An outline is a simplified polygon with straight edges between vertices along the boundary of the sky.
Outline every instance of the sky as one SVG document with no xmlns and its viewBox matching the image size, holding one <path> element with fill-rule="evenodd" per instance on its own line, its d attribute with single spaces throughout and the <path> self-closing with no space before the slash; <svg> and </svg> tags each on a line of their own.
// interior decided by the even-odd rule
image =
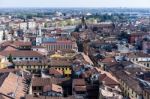
<svg viewBox="0 0 150 99">
<path fill-rule="evenodd" d="M 150 0 L 0 0 L 0 6 L 1 8 L 5 8 L 10 7 L 8 8 L 17 7 L 119 7 L 136 8 L 150 8 Z"/>
</svg>

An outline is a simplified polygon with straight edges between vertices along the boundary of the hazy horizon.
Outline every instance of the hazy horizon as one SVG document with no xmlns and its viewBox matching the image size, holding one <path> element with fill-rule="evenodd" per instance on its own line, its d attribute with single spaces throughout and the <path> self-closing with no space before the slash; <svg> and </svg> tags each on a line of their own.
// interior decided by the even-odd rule
<svg viewBox="0 0 150 99">
<path fill-rule="evenodd" d="M 148 0 L 74 0 L 76 1 L 70 0 L 60 0 L 62 1 L 58 0 L 37 0 L 39 1 L 35 0 L 0 0 L 0 8 L 150 8 L 150 1 Z"/>
</svg>

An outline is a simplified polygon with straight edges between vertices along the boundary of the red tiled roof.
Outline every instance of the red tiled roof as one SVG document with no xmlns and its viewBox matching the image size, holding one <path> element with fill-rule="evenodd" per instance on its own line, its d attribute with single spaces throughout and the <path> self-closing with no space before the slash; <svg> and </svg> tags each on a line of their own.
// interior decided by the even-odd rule
<svg viewBox="0 0 150 99">
<path fill-rule="evenodd" d="M 73 85 L 76 86 L 85 86 L 86 84 L 84 79 L 73 79 Z"/>
<path fill-rule="evenodd" d="M 58 76 L 62 76 L 63 75 L 63 71 L 55 69 L 56 68 L 50 68 L 49 70 L 49 74 Z"/>
<path fill-rule="evenodd" d="M 21 70 L 19 69 L 0 69 L 0 73 L 6 73 L 13 72 L 17 72 Z"/>
<path fill-rule="evenodd" d="M 29 95 L 29 94 L 25 96 L 25 99 L 77 99 L 73 96 L 65 97 L 58 97 L 46 96 L 39 96 Z"/>
<path fill-rule="evenodd" d="M 44 48 L 46 47 L 40 46 L 34 46 L 31 48 Z"/>
<path fill-rule="evenodd" d="M 74 91 L 77 91 L 82 92 L 80 91 L 84 92 L 87 91 L 86 86 L 75 86 L 74 89 Z"/>
<path fill-rule="evenodd" d="M 72 62 L 71 64 L 71 61 L 61 60 L 53 60 L 55 59 L 51 60 L 50 64 L 52 67 L 59 66 L 71 66 Z"/>
<path fill-rule="evenodd" d="M 110 57 L 104 59 L 100 62 L 107 63 L 115 63 L 116 61 L 114 58 Z"/>
<path fill-rule="evenodd" d="M 17 49 L 11 46 L 7 46 L 3 51 L 16 51 Z"/>
<path fill-rule="evenodd" d="M 45 85 L 43 91 L 44 89 L 44 92 L 50 91 L 54 91 L 59 93 L 63 93 L 63 90 L 61 86 L 55 84 L 51 84 L 49 85 Z"/>
<path fill-rule="evenodd" d="M 0 93 L 2 93 L 9 96 L 9 95 L 14 94 L 15 98 L 16 99 L 20 99 L 20 98 L 25 96 L 27 89 L 24 87 L 26 86 L 24 82 L 23 84 L 24 80 L 22 77 L 21 77 L 12 73 L 9 73 L 5 78 L 0 87 Z"/>
<path fill-rule="evenodd" d="M 100 82 L 102 82 L 104 85 L 111 86 L 119 85 L 119 83 L 109 77 L 105 74 L 101 74 L 100 76 L 100 80 L 99 78 Z"/>
<path fill-rule="evenodd" d="M 72 44 L 72 41 L 68 40 L 64 41 L 60 41 L 54 42 L 45 42 L 42 44 L 49 44 L 53 45 L 54 44 L 59 44 L 57 45 L 62 44 Z"/>
<path fill-rule="evenodd" d="M 10 54 L 15 57 L 42 57 L 42 54 L 39 53 L 35 51 L 24 51 L 19 50 L 15 51 L 2 51 L 1 50 L 0 55 L 8 57 Z"/>
<path fill-rule="evenodd" d="M 49 85 L 53 83 L 54 84 L 59 84 L 63 82 L 64 81 L 70 80 L 67 78 L 45 78 L 35 77 L 31 79 L 33 80 L 31 82 L 33 87 L 34 86 L 42 86 Z"/>
<path fill-rule="evenodd" d="M 17 47 L 22 46 L 31 46 L 31 42 L 18 41 L 7 41 L 3 43 L 0 45 L 5 46 L 9 46 L 9 45 Z"/>
</svg>

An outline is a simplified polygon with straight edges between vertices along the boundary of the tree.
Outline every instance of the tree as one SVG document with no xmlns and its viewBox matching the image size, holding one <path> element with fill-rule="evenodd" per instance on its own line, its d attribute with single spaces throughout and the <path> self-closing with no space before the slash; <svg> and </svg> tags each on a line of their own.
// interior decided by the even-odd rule
<svg viewBox="0 0 150 99">
<path fill-rule="evenodd" d="M 47 28 L 48 26 L 47 22 L 46 24 L 45 22 L 44 27 Z"/>
<path fill-rule="evenodd" d="M 125 33 L 127 32 L 122 31 L 121 32 L 118 36 L 119 41 L 120 40 L 123 40 L 124 39 L 128 41 L 129 39 L 129 34 Z"/>
<path fill-rule="evenodd" d="M 13 58 L 11 54 L 10 54 L 8 58 L 8 61 L 13 63 Z"/>
</svg>

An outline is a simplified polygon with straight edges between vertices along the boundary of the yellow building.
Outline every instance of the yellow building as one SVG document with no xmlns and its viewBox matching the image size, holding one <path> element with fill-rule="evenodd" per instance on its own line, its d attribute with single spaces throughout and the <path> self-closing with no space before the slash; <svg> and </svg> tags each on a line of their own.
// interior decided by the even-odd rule
<svg viewBox="0 0 150 99">
<path fill-rule="evenodd" d="M 146 88 L 148 89 L 145 88 L 143 91 L 143 95 L 144 99 L 150 99 L 150 89 Z"/>
<path fill-rule="evenodd" d="M 10 63 L 8 62 L 5 57 L 0 55 L 0 69 L 7 68 L 8 65 L 12 63 Z"/>
<path fill-rule="evenodd" d="M 51 54 L 50 58 L 64 58 L 64 56 L 60 54 L 56 53 L 52 55 Z"/>
<path fill-rule="evenodd" d="M 41 63 L 43 62 L 33 61 L 27 61 L 29 62 L 25 61 L 21 61 L 23 62 L 17 62 L 13 63 L 15 64 L 15 69 L 22 69 L 30 71 L 34 73 L 38 72 L 42 69 L 48 69 L 48 63 L 43 63 L 45 62 Z"/>
<path fill-rule="evenodd" d="M 64 74 L 64 76 L 68 76 L 67 77 L 71 76 L 72 71 L 71 66 L 71 62 L 68 60 L 61 60 L 55 59 L 57 60 L 52 59 L 54 60 L 51 60 L 50 65 L 51 68 L 55 68 L 57 70 L 62 70 Z"/>
<path fill-rule="evenodd" d="M 122 90 L 124 95 L 129 97 L 131 99 L 142 99 L 142 89 L 139 84 L 139 81 L 136 79 L 132 78 L 130 74 L 127 72 L 121 71 L 116 71 L 115 74 L 116 72 L 115 76 L 118 78 L 119 83 L 120 81 L 120 86 Z"/>
<path fill-rule="evenodd" d="M 71 59 L 77 54 L 73 53 L 68 53 L 62 54 L 56 53 L 50 56 L 51 59 Z"/>
</svg>

